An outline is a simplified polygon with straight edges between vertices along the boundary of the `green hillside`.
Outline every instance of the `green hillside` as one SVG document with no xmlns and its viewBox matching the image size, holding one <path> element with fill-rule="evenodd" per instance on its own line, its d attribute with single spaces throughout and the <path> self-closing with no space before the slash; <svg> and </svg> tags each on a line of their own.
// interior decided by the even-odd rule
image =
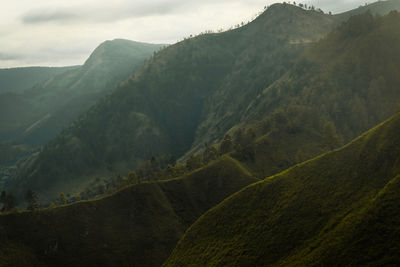
<svg viewBox="0 0 400 267">
<path fill-rule="evenodd" d="M 204 215 L 189 228 L 164 266 L 251 266 L 283 265 L 296 266 L 379 266 L 399 263 L 400 239 L 398 198 L 400 165 L 400 116 L 396 115 L 381 125 L 371 130 L 344 147 L 293 167 L 281 173 L 249 186 L 230 197 Z"/>
<path fill-rule="evenodd" d="M 344 24 L 325 38 L 326 34 L 341 22 L 343 18 L 297 7 L 287 4 L 274 4 L 254 21 L 237 29 L 221 33 L 204 34 L 170 46 L 158 53 L 127 81 L 119 86 L 110 96 L 104 98 L 88 112 L 46 146 L 35 161 L 21 169 L 16 188 L 23 192 L 29 186 L 47 196 L 55 196 L 61 191 L 71 190 L 72 186 L 95 176 L 107 176 L 117 173 L 125 174 L 153 156 L 172 155 L 185 158 L 209 144 L 219 142 L 227 131 L 234 132 L 239 127 L 255 127 L 256 136 L 288 136 L 302 132 L 302 138 L 292 137 L 294 146 L 279 148 L 271 154 L 279 156 L 265 167 L 263 154 L 254 166 L 250 166 L 259 176 L 270 175 L 328 150 L 331 145 L 324 144 L 321 133 L 326 123 L 332 123 L 341 140 L 348 141 L 395 113 L 399 96 L 394 89 L 398 82 L 398 42 L 397 33 L 398 21 L 396 13 L 384 18 L 374 18 L 370 15 L 361 15 Z M 364 30 L 358 35 L 344 37 L 346 27 Z M 371 6 L 372 13 L 384 12 L 379 8 L 391 2 L 382 2 Z M 278 141 L 267 137 L 265 143 L 272 144 Z M 384 67 L 389 57 L 393 67 Z M 297 157 L 284 157 L 294 151 Z M 260 146 L 260 151 L 265 151 L 266 147 Z M 269 134 L 277 128 L 277 134 Z"/>
<path fill-rule="evenodd" d="M 31 212 L 24 212 L 0 216 L 0 265 L 23 266 L 159 266 L 168 256 L 186 229 L 204 212 L 235 192 L 247 185 L 257 181 L 236 161 L 228 157 L 224 157 L 201 169 L 195 171 L 180 178 L 162 182 L 143 183 L 126 188 L 115 194 L 104 198 L 92 201 L 83 201 L 70 205 Z M 34 262 L 39 262 L 44 265 L 38 265 Z"/>
<path fill-rule="evenodd" d="M 319 42 L 310 46 L 297 60 L 291 69 L 254 99 L 242 119 L 242 127 L 251 127 L 260 137 L 254 144 L 256 163 L 248 165 L 262 176 L 273 175 L 277 169 L 281 171 L 297 163 L 311 158 L 349 141 L 363 132 L 393 115 L 399 109 L 400 93 L 400 37 L 398 33 L 400 26 L 400 15 L 395 11 L 384 17 L 374 17 L 369 13 L 352 17 L 348 22 L 342 24 Z M 326 131 L 328 125 L 331 125 L 331 138 Z"/>
<path fill-rule="evenodd" d="M 396 266 L 400 264 L 400 25 L 399 0 L 382 1 L 337 15 L 324 14 L 321 10 L 305 9 L 289 4 L 273 4 L 252 22 L 225 32 L 201 34 L 167 47 L 121 40 L 106 41 L 95 50 L 83 66 L 64 72 L 21 93 L 7 92 L 0 95 L 0 189 L 0 216 L 0 266 L 329 266 Z M 24 197 L 31 211 L 22 210 Z"/>
<path fill-rule="evenodd" d="M 72 69 L 78 68 L 78 66 L 71 67 L 28 67 L 14 68 L 0 69 L 0 93 L 8 92 L 19 93 L 31 88 L 35 85 L 51 78 L 52 77 Z"/>
<path fill-rule="evenodd" d="M 271 7 L 251 23 L 235 30 L 216 34 L 204 34 L 170 46 L 158 53 L 126 82 L 118 87 L 112 94 L 101 101 L 82 117 L 45 147 L 43 151 L 31 165 L 23 169 L 20 176 L 23 180 L 16 186 L 25 191 L 27 185 L 47 196 L 57 196 L 60 191 L 67 191 L 71 188 L 68 184 L 81 182 L 96 175 L 109 175 L 115 173 L 124 173 L 135 168 L 142 162 L 154 156 L 168 155 L 183 156 L 190 149 L 196 150 L 208 143 L 212 143 L 223 137 L 226 131 L 237 123 L 251 100 L 288 70 L 292 63 L 303 50 L 304 46 L 327 33 L 336 22 L 331 16 L 288 5 L 277 4 Z"/>
</svg>

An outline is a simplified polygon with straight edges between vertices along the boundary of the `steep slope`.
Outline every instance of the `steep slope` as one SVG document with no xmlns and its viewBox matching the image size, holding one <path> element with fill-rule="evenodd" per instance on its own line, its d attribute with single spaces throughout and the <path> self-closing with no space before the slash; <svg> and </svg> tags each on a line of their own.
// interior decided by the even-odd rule
<svg viewBox="0 0 400 267">
<path fill-rule="evenodd" d="M 19 94 L 9 93 L 0 94 L 0 153 L 7 155 L 10 151 L 14 152 L 8 156 L 0 159 L 0 184 L 3 178 L 8 179 L 10 171 L 14 169 L 19 162 L 24 160 L 28 152 L 33 153 L 39 146 L 44 144 L 66 127 L 82 113 L 86 111 L 99 99 L 113 90 L 117 84 L 126 79 L 138 68 L 156 51 L 162 47 L 161 45 L 141 43 L 118 39 L 111 41 L 107 41 L 98 46 L 83 66 L 71 69 Z"/>
<path fill-rule="evenodd" d="M 80 114 L 92 105 L 103 95 L 110 92 L 120 82 L 128 78 L 136 68 L 143 65 L 145 60 L 149 58 L 156 50 L 160 49 L 162 45 L 148 44 L 118 39 L 111 41 L 107 41 L 98 46 L 83 66 L 58 75 L 18 95 L 14 95 L 15 101 L 10 103 L 12 109 L 3 111 L 0 115 L 1 126 L 0 134 L 8 134 L 12 139 L 27 143 L 40 144 L 45 143 Z M 9 97 L 0 95 L 0 101 L 9 101 Z M 15 114 L 14 109 L 21 112 Z"/>
<path fill-rule="evenodd" d="M 369 13 L 353 17 L 317 43 L 310 46 L 296 62 L 291 69 L 254 99 L 241 119 L 242 127 L 251 127 L 261 136 L 254 146 L 260 153 L 255 156 L 257 163 L 251 168 L 264 175 L 273 175 L 272 170 L 282 170 L 304 160 L 311 158 L 340 144 L 340 139 L 346 142 L 388 118 L 398 110 L 400 98 L 400 37 L 398 29 L 400 28 L 400 15 L 395 11 L 384 17 L 374 17 Z M 332 133 L 338 137 L 329 144 L 323 129 L 332 124 Z M 268 164 L 265 163 L 265 154 L 268 158 Z"/>
<path fill-rule="evenodd" d="M 164 266 L 279 266 L 283 265 L 302 266 L 350 266 L 399 264 L 399 213 L 397 208 L 399 203 L 398 190 L 400 167 L 400 115 L 396 115 L 384 123 L 366 133 L 341 149 L 329 153 L 291 168 L 281 173 L 249 186 L 227 199 L 204 215 L 191 226 L 180 241 Z"/>
<path fill-rule="evenodd" d="M 0 93 L 8 92 L 19 93 L 24 91 L 24 90 L 32 88 L 35 84 L 40 83 L 66 71 L 73 69 L 78 68 L 78 66 L 74 66 L 70 67 L 28 67 L 14 68 L 0 69 Z"/>
<path fill-rule="evenodd" d="M 186 229 L 202 214 L 225 198 L 249 184 L 257 181 L 236 161 L 227 156 L 201 169 L 195 171 L 183 177 L 167 181 L 138 184 L 127 188 L 111 196 L 92 201 L 79 202 L 71 205 L 31 212 L 25 212 L 0 216 L 0 251 L 5 251 L 4 255 L 0 252 L 0 266 L 9 261 L 14 263 L 26 259 L 30 260 L 23 266 L 39 266 L 34 262 L 39 262 L 45 266 L 159 266 L 168 256 Z"/>
<path fill-rule="evenodd" d="M 359 15 L 369 11 L 372 15 L 382 15 L 380 16 L 387 14 L 391 11 L 396 10 L 400 10 L 400 1 L 396 0 L 386 0 L 384 1 L 377 1 L 373 3 L 363 5 L 356 9 L 345 12 L 340 14 L 336 14 L 335 17 L 340 20 L 344 21 L 355 15 Z"/>
<path fill-rule="evenodd" d="M 399 79 L 396 75 L 398 67 L 398 45 L 386 47 L 385 42 L 397 44 L 398 16 L 394 13 L 384 18 L 374 18 L 370 15 L 359 16 L 342 26 L 320 42 L 313 44 L 341 21 L 338 17 L 306 10 L 286 4 L 277 4 L 272 6 L 254 21 L 243 27 L 223 33 L 202 35 L 171 46 L 159 53 L 112 94 L 99 103 L 49 144 L 32 164 L 22 169 L 16 187 L 22 191 L 31 186 L 45 195 L 71 190 L 70 183 L 78 184 L 89 177 L 126 172 L 152 156 L 165 155 L 185 156 L 202 148 L 205 143 L 211 144 L 221 139 L 228 130 L 234 131 L 238 124 L 244 127 L 256 124 L 258 135 L 281 136 L 303 132 L 303 138 L 297 138 L 299 147 L 285 147 L 299 155 L 293 159 L 277 160 L 276 165 L 266 169 L 256 165 L 257 173 L 268 175 L 328 150 L 322 143 L 321 129 L 328 121 L 348 141 L 395 112 L 395 103 L 399 97 L 395 89 Z M 393 61 L 392 67 L 388 73 L 383 60 L 375 62 L 381 57 Z M 361 32 L 355 35 L 342 36 L 347 27 Z M 278 134 L 270 135 L 273 126 L 278 125 L 284 132 L 278 128 Z M 311 151 L 300 151 L 302 147 L 313 147 Z M 371 90 L 368 104 L 365 90 Z M 307 46 L 312 47 L 298 60 Z M 266 138 L 267 143 L 273 143 L 278 140 Z M 291 154 L 282 150 L 272 154 Z M 379 75 L 383 75 L 384 85 L 380 84 Z M 374 64 L 382 68 L 373 69 Z M 311 139 L 310 146 L 304 144 Z M 369 53 L 370 48 L 377 52 Z M 347 116 L 351 111 L 355 115 Z"/>
<path fill-rule="evenodd" d="M 134 168 L 142 161 L 158 155 L 171 154 L 180 157 L 193 147 L 195 149 L 207 142 L 211 142 L 220 137 L 239 120 L 249 101 L 263 89 L 274 81 L 291 66 L 292 61 L 301 53 L 306 44 L 319 38 L 332 28 L 335 22 L 330 16 L 288 5 L 277 4 L 271 7 L 253 22 L 241 28 L 222 33 L 201 35 L 168 47 L 159 53 L 111 95 L 104 99 L 71 127 L 62 133 L 46 147 L 35 162 L 21 173 L 23 188 L 30 186 L 46 195 L 51 191 L 55 192 L 55 184 L 69 183 L 73 180 L 77 183 L 89 176 L 126 171 Z"/>
</svg>

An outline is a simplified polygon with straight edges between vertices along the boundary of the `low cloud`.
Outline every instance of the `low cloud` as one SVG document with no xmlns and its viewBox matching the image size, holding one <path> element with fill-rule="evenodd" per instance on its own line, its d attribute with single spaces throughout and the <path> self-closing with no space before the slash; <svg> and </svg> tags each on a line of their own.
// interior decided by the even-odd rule
<svg viewBox="0 0 400 267">
<path fill-rule="evenodd" d="M 54 8 L 44 7 L 31 10 L 22 15 L 21 20 L 24 24 L 54 23 L 80 23 L 84 22 L 91 23 L 108 23 L 130 18 L 141 18 L 145 17 L 176 14 L 180 12 L 184 13 L 186 9 L 190 9 L 201 4 L 200 2 L 194 1 L 173 0 L 165 1 L 159 0 L 157 1 L 125 2 L 111 6 L 105 5 L 94 6 L 90 5 L 78 6 L 70 8 Z"/>
<path fill-rule="evenodd" d="M 26 24 L 31 24 L 47 22 L 53 22 L 57 21 L 62 22 L 74 20 L 78 18 L 77 14 L 75 14 L 72 12 L 65 11 L 59 10 L 53 10 L 39 9 L 37 10 L 33 10 L 26 14 L 22 17 L 22 22 Z"/>
</svg>

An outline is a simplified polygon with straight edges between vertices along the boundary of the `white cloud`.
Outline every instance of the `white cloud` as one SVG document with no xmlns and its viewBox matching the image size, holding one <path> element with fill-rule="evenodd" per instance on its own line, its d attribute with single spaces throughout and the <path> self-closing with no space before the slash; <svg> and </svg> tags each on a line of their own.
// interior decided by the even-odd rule
<svg viewBox="0 0 400 267">
<path fill-rule="evenodd" d="M 145 42 L 162 43 L 173 43 L 188 35 L 211 29 L 227 28 L 232 25 L 248 20 L 266 5 L 272 4 L 276 0 L 222 0 L 218 1 L 210 0 L 146 0 L 115 0 L 111 1 L 99 0 L 23 0 L 11 1 L 4 5 L 0 11 L 0 35 L 3 39 L 0 43 L 0 67 L 7 67 L 37 65 L 53 66 L 82 64 L 96 46 L 107 39 L 122 38 Z M 310 0 L 304 1 L 322 7 L 338 7 L 335 0 Z M 362 1 L 356 0 L 341 0 L 340 7 L 347 6 L 355 7 Z"/>
</svg>

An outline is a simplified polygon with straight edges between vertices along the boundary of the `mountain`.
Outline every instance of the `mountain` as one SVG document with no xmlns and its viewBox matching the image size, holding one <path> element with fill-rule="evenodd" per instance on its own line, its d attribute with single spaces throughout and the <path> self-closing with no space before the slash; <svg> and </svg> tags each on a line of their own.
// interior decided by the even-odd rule
<svg viewBox="0 0 400 267">
<path fill-rule="evenodd" d="M 105 98 L 45 147 L 36 160 L 22 168 L 13 188 L 25 191 L 28 185 L 43 194 L 57 196 L 65 183 L 64 192 L 92 176 L 103 176 L 127 172 L 153 156 L 168 155 L 184 158 L 208 144 L 219 142 L 227 132 L 235 132 L 238 127 L 255 127 L 258 136 L 267 136 L 264 143 L 272 144 L 277 140 L 268 137 L 290 136 L 303 130 L 303 139 L 292 140 L 295 146 L 285 147 L 299 156 L 289 160 L 282 155 L 291 154 L 284 147 L 275 153 L 280 159 L 264 168 L 265 161 L 261 160 L 253 168 L 261 178 L 329 150 L 323 143 L 321 132 L 324 125 L 331 122 L 346 142 L 350 140 L 369 128 L 392 115 L 395 111 L 393 103 L 399 99 L 395 92 L 380 96 L 391 101 L 387 106 L 376 98 L 375 108 L 367 109 L 363 91 L 370 86 L 380 88 L 378 77 L 373 76 L 362 68 L 344 72 L 340 64 L 359 67 L 375 64 L 373 56 L 381 52 L 388 56 L 388 51 L 396 55 L 398 46 L 378 46 L 375 54 L 367 54 L 379 40 L 379 33 L 387 43 L 396 42 L 396 26 L 379 26 L 378 18 L 374 19 L 371 15 L 360 16 L 345 25 L 365 29 L 359 40 L 350 36 L 346 39 L 339 36 L 347 26 L 341 26 L 325 39 L 326 34 L 342 22 L 341 17 L 303 9 L 287 4 L 274 4 L 254 21 L 240 28 L 225 33 L 200 35 L 169 47 L 158 53 L 127 81 L 119 86 L 109 97 Z M 344 123 L 335 118 L 346 114 L 334 114 L 339 107 L 337 102 L 330 101 L 329 97 L 344 99 L 348 109 L 352 106 L 365 117 L 350 117 Z M 398 80 L 384 69 L 376 71 L 392 84 L 381 89 L 390 92 Z M 357 83 L 357 88 L 334 79 L 334 71 L 340 71 L 344 82 Z M 359 44 L 367 57 L 362 59 L 363 54 L 355 53 L 357 62 L 353 62 L 352 54 Z M 323 69 L 333 85 L 327 86 L 320 82 Z M 271 122 L 286 130 L 271 135 Z M 311 98 L 310 92 L 316 95 L 325 93 L 323 102 L 318 102 L 317 97 Z M 348 43 L 352 52 L 344 53 Z M 358 25 L 357 18 L 368 26 Z M 389 19 L 383 20 L 383 24 L 390 25 Z M 397 63 L 393 63 L 393 71 L 397 71 Z M 361 40 L 369 41 L 365 45 Z M 307 151 L 300 151 L 303 146 Z M 323 90 L 325 86 L 330 90 Z"/>
<path fill-rule="evenodd" d="M 147 159 L 152 173 L 158 156 L 172 155 L 184 159 L 193 153 L 212 151 L 214 144 L 223 139 L 215 154 L 218 160 L 176 179 L 148 182 L 127 187 L 118 192 L 94 200 L 27 212 L 9 211 L 0 216 L 0 265 L 99 266 L 203 266 L 255 266 L 278 265 L 300 266 L 399 265 L 399 185 L 400 159 L 399 114 L 367 132 L 343 147 L 337 148 L 396 112 L 400 85 L 400 13 L 393 11 L 383 16 L 373 16 L 395 2 L 389 1 L 371 5 L 371 11 L 347 18 L 348 14 L 361 12 L 364 7 L 343 15 L 326 15 L 320 11 L 306 10 L 287 4 L 273 5 L 254 21 L 240 28 L 222 33 L 203 34 L 168 47 L 157 53 L 139 69 L 64 130 L 40 151 L 23 163 L 8 188 L 21 199 L 29 187 L 39 194 L 40 201 L 52 201 L 61 192 L 78 192 L 92 178 L 123 174 Z M 221 157 L 222 149 L 229 139 L 231 150 Z M 8 192 L 0 197 L 1 202 L 13 200 Z M 260 181 L 256 177 L 269 177 Z"/>
<path fill-rule="evenodd" d="M 20 94 L 6 94 L 0 95 L 0 102 L 7 102 L 8 106 L 2 106 L 0 134 L 6 140 L 16 140 L 23 143 L 38 144 L 44 144 L 85 111 L 101 97 L 110 92 L 118 84 L 130 76 L 134 70 L 143 65 L 145 60 L 149 58 L 156 50 L 160 49 L 163 45 L 148 44 L 119 39 L 111 41 L 107 41 L 98 46 L 83 66 L 60 74 L 49 79 Z"/>
<path fill-rule="evenodd" d="M 161 49 L 162 45 L 141 43 L 127 40 L 117 39 L 118 40 L 107 41 L 98 46 L 83 66 L 72 68 L 43 82 L 36 85 L 32 88 L 20 93 L 11 92 L 0 94 L 0 155 L 0 184 L 6 184 L 9 179 L 15 172 L 15 167 L 37 152 L 41 145 L 45 144 L 100 99 L 111 92 L 117 84 L 126 79 L 149 58 L 156 51 Z"/>
<path fill-rule="evenodd" d="M 344 147 L 295 166 L 283 172 L 251 185 L 228 198 L 198 219 L 186 232 L 164 266 L 336 266 L 384 266 L 399 264 L 400 220 L 399 206 L 400 142 L 400 115 L 396 115 L 387 121 L 367 132 Z"/>
<path fill-rule="evenodd" d="M 297 163 L 308 159 L 350 140 L 393 115 L 399 109 L 400 93 L 400 37 L 397 32 L 400 25 L 400 16 L 396 11 L 382 17 L 375 17 L 368 13 L 352 17 L 318 42 L 312 45 L 298 58 L 289 71 L 258 95 L 248 107 L 241 120 L 242 127 L 249 127 L 260 135 L 253 146 L 256 162 L 249 162 L 248 167 L 265 177 L 287 168 Z M 331 124 L 331 138 L 326 131 Z"/>
<path fill-rule="evenodd" d="M 359 15 L 369 11 L 372 15 L 381 15 L 381 16 L 389 13 L 394 10 L 399 10 L 400 8 L 400 2 L 397 0 L 386 0 L 382 1 L 377 1 L 373 3 L 363 5 L 358 8 L 339 14 L 334 15 L 340 20 L 344 21 L 355 15 Z"/>
<path fill-rule="evenodd" d="M 5 215 L 0 215 L 0 266 L 160 266 L 170 253 L 186 229 L 204 212 L 217 204 L 225 198 L 247 185 L 257 181 L 236 161 L 228 157 L 224 157 L 219 160 L 180 178 L 159 182 L 143 183 L 126 188 L 110 196 L 92 201 L 82 201 L 74 204 L 30 212 L 24 212 Z"/>
<path fill-rule="evenodd" d="M 201 35 L 176 44 L 165 49 L 158 53 L 127 81 L 119 86 L 111 95 L 105 98 L 67 129 L 48 144 L 33 163 L 22 170 L 20 176 L 24 179 L 19 183 L 31 187 L 42 195 L 58 195 L 63 184 L 78 184 L 93 176 L 127 172 L 153 156 L 168 155 L 183 156 L 191 147 L 195 150 L 222 137 L 226 131 L 236 124 L 252 99 L 289 69 L 294 59 L 298 57 L 306 45 L 325 35 L 335 24 L 333 17 L 314 11 L 308 11 L 289 5 L 278 4 L 271 7 L 254 21 L 243 27 L 222 33 Z"/>
<path fill-rule="evenodd" d="M 31 88 L 34 85 L 40 83 L 66 71 L 73 69 L 78 68 L 78 66 L 73 66 L 69 67 L 30 67 L 12 68 L 0 69 L 0 94 L 7 92 L 19 93 Z"/>
</svg>

